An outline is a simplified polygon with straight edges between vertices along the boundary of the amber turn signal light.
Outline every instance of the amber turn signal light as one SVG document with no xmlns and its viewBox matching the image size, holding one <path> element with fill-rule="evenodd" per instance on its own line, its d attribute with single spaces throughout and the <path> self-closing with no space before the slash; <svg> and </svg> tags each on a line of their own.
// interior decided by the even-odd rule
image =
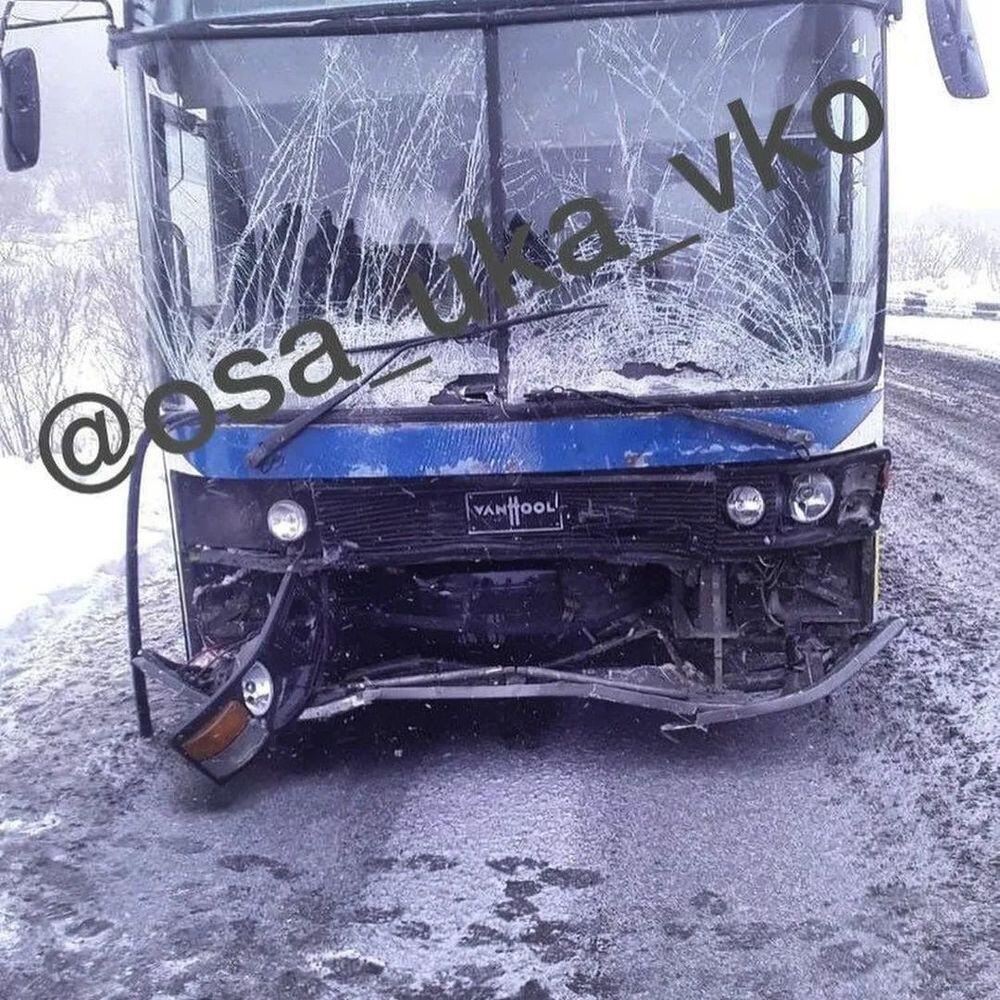
<svg viewBox="0 0 1000 1000">
<path fill-rule="evenodd" d="M 236 701 L 229 701 L 204 727 L 190 737 L 183 745 L 184 752 L 193 760 L 204 761 L 212 759 L 227 749 L 245 730 L 251 718 L 250 714 L 242 704 Z"/>
</svg>

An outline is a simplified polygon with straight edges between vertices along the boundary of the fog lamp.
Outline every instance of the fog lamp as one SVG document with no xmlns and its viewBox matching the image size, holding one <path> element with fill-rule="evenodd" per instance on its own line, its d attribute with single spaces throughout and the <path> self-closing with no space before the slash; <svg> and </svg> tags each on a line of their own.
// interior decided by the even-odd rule
<svg viewBox="0 0 1000 1000">
<path fill-rule="evenodd" d="M 766 507 L 765 500 L 760 490 L 755 487 L 745 485 L 734 488 L 730 493 L 727 500 L 727 513 L 731 521 L 735 524 L 742 527 L 749 527 L 757 524 L 764 516 Z"/>
<path fill-rule="evenodd" d="M 302 538 L 308 529 L 308 518 L 305 511 L 301 505 L 291 500 L 279 500 L 272 505 L 268 511 L 267 520 L 269 530 L 276 539 L 283 542 L 293 542 Z"/>
<path fill-rule="evenodd" d="M 790 511 L 793 518 L 800 523 L 816 523 L 829 513 L 835 498 L 835 489 L 832 480 L 824 473 L 810 473 L 798 476 L 793 480 L 789 500 Z"/>
<path fill-rule="evenodd" d="M 256 717 L 261 717 L 266 714 L 273 701 L 273 683 L 270 673 L 263 664 L 258 661 L 244 674 L 242 681 L 242 691 L 244 704 L 249 712 Z"/>
</svg>

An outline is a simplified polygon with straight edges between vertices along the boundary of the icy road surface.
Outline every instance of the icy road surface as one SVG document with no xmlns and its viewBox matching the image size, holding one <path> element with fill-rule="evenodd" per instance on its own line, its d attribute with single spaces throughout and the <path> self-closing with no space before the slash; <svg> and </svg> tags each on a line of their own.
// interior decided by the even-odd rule
<svg viewBox="0 0 1000 1000">
<path fill-rule="evenodd" d="M 911 627 L 874 669 L 825 706 L 665 742 L 652 715 L 576 702 L 529 719 L 497 711 L 371 714 L 355 727 L 304 727 L 223 791 L 210 786 L 166 750 L 167 708 L 157 701 L 158 739 L 147 745 L 136 737 L 125 662 L 122 581 L 107 573 L 20 619 L 0 639 L 0 994 L 10 1000 L 192 998 L 373 998 L 476 1000 L 599 998 L 802 1000 L 848 998 L 991 998 L 1000 995 L 997 804 L 1000 497 L 1000 362 L 951 356 L 923 348 L 892 348 L 889 355 L 890 442 L 896 454 L 884 563 L 885 610 L 909 617 Z M 152 553 L 147 577 L 148 639 L 163 644 L 174 626 L 175 590 L 164 552 Z"/>
</svg>

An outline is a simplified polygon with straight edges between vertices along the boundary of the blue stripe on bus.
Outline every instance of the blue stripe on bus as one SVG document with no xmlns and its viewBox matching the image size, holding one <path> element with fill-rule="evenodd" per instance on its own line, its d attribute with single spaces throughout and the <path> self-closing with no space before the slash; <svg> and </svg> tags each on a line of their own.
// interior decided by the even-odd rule
<svg viewBox="0 0 1000 1000">
<path fill-rule="evenodd" d="M 187 459 L 202 475 L 221 478 L 257 479 L 415 477 L 458 475 L 570 472 L 771 461 L 800 457 L 794 446 L 763 438 L 749 431 L 708 423 L 677 413 L 635 413 L 597 416 L 480 422 L 467 420 L 381 424 L 363 423 L 314 425 L 279 451 L 264 470 L 251 470 L 244 457 L 275 428 L 258 425 L 220 425 L 205 445 L 187 455 Z M 852 433 L 882 400 L 879 392 L 838 401 L 782 407 L 742 408 L 725 412 L 806 429 L 816 436 L 811 455 L 827 454 Z"/>
</svg>

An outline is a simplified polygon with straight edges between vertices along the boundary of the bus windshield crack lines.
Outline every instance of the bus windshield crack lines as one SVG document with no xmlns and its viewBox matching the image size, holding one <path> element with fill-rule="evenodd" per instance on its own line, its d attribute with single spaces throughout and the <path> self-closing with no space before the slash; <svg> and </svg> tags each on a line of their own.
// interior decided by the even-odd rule
<svg viewBox="0 0 1000 1000">
<path fill-rule="evenodd" d="M 808 9 L 800 5 L 782 14 L 750 9 L 649 16 L 503 28 L 498 33 L 498 79 L 488 83 L 480 31 L 461 31 L 300 40 L 286 74 L 259 73 L 259 66 L 284 57 L 280 39 L 254 41 L 261 61 L 245 59 L 245 45 L 174 43 L 179 93 L 168 93 L 169 66 L 153 90 L 154 128 L 163 149 L 173 238 L 159 245 L 171 289 L 158 314 L 157 342 L 168 370 L 210 388 L 214 365 L 237 346 L 271 350 L 279 333 L 304 317 L 326 318 L 350 347 L 419 335 L 425 329 L 406 279 L 416 274 L 441 317 L 460 317 L 465 299 L 446 262 L 459 257 L 495 317 L 496 297 L 466 221 L 490 218 L 490 240 L 503 250 L 526 225 L 525 258 L 560 281 L 555 293 L 514 275 L 511 286 L 525 312 L 566 304 L 606 302 L 607 313 L 563 316 L 506 346 L 506 390 L 512 402 L 557 383 L 633 394 L 652 391 L 662 378 L 626 379 L 617 374 L 624 364 L 691 362 L 721 377 L 685 373 L 669 387 L 755 389 L 825 384 L 856 378 L 867 362 L 877 285 L 880 145 L 849 156 L 829 155 L 810 116 L 810 101 L 851 64 L 854 78 L 874 80 L 875 21 L 866 11 Z M 566 274 L 547 222 L 559 205 L 590 196 L 606 207 L 617 235 L 633 254 L 583 278 Z M 422 404 L 457 375 L 497 369 L 496 346 L 472 341 L 449 345 L 407 378 L 384 383 L 376 405 Z M 772 165 L 779 183 L 767 191 L 751 146 L 736 134 L 727 104 L 739 96 L 765 145 L 772 116 L 788 106 L 787 139 L 823 167 L 810 173 L 778 154 Z M 731 211 L 719 213 L 671 164 L 683 156 L 724 195 L 728 166 L 736 198 Z M 839 136 L 861 135 L 867 110 L 848 93 L 830 101 L 830 123 Z M 720 160 L 712 140 L 732 130 L 731 161 Z M 490 135 L 490 100 L 497 97 L 500 137 Z M 580 241 L 580 257 L 599 251 L 598 237 Z"/>
</svg>

